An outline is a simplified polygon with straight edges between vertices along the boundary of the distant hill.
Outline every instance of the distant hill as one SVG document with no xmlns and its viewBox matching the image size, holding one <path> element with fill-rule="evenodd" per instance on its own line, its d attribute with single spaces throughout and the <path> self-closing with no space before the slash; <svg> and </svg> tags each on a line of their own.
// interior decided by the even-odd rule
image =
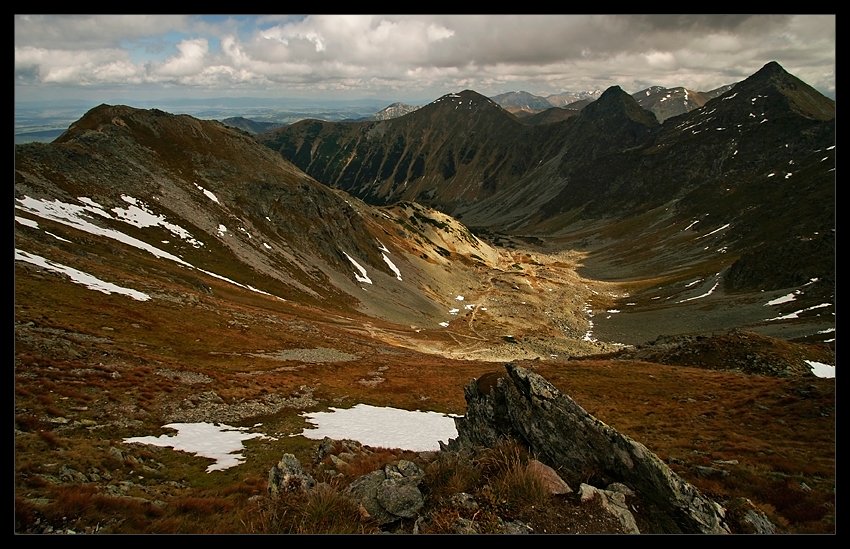
<svg viewBox="0 0 850 549">
<path fill-rule="evenodd" d="M 400 117 L 415 111 L 420 107 L 408 105 L 400 102 L 396 102 L 374 114 L 372 118 L 375 120 L 387 120 Z"/>
<path fill-rule="evenodd" d="M 285 124 L 274 122 L 261 122 L 252 120 L 242 117 L 233 117 L 220 120 L 224 125 L 243 130 L 250 134 L 254 135 L 275 129 L 284 126 Z"/>
</svg>

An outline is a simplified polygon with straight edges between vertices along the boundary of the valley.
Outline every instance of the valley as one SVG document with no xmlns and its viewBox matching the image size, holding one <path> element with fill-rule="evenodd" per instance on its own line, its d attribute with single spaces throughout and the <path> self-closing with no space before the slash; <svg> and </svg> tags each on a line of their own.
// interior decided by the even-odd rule
<svg viewBox="0 0 850 549">
<path fill-rule="evenodd" d="M 275 525 L 266 489 L 269 468 L 289 452 L 331 485 L 340 487 L 386 463 L 404 458 L 430 470 L 445 456 L 396 449 L 359 449 L 348 466 L 338 464 L 344 450 L 313 463 L 321 442 L 302 436 L 307 414 L 360 405 L 463 415 L 467 404 L 464 386 L 513 362 L 538 373 L 605 423 L 641 441 L 683 478 L 723 504 L 749 497 L 782 532 L 832 532 L 835 527 L 835 379 L 813 375 L 813 363 L 835 367 L 835 270 L 834 105 L 773 63 L 705 105 L 660 123 L 621 90 L 612 88 L 574 117 L 547 125 L 527 126 L 471 91 L 452 94 L 400 118 L 378 122 L 294 124 L 256 137 L 222 124 L 159 111 L 104 105 L 93 108 L 53 142 L 15 146 L 15 497 L 17 533 L 269 533 Z M 171 423 L 221 423 L 258 435 L 242 442 L 244 463 L 208 472 L 209 458 L 127 440 L 166 433 Z M 511 511 L 551 532 L 608 533 L 619 530 L 605 513 L 562 496 L 551 505 L 564 515 Z M 637 517 L 642 532 L 673 532 L 678 528 L 648 513 Z M 428 516 L 447 512 L 433 487 Z M 415 528 L 412 518 L 388 527 L 407 534 Z M 354 520 L 360 531 L 380 531 L 373 522 Z"/>
</svg>

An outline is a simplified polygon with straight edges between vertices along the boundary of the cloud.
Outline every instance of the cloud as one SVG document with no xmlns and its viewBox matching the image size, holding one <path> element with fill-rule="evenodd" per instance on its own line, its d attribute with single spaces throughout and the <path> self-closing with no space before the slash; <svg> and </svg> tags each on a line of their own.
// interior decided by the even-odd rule
<svg viewBox="0 0 850 549">
<path fill-rule="evenodd" d="M 158 35 L 172 31 L 185 30 L 191 20 L 185 15 L 15 15 L 15 47 L 29 46 L 49 49 L 70 50 L 96 49 L 118 45 L 123 41 Z"/>
<path fill-rule="evenodd" d="M 169 57 L 164 64 L 156 69 L 157 74 L 167 76 L 175 76 L 179 77 L 202 73 L 204 71 L 206 58 L 209 51 L 208 40 L 202 38 L 198 39 L 183 40 L 176 45 L 180 55 Z"/>
<path fill-rule="evenodd" d="M 786 69 L 823 89 L 834 89 L 835 41 L 835 16 L 745 15 L 673 15 L 320 15 L 296 16 L 15 16 L 15 85 L 133 85 L 139 82 L 226 89 L 235 85 L 308 93 L 317 90 L 355 90 L 360 96 L 402 91 L 434 95 L 470 87 L 488 95 L 521 88 L 536 93 L 602 88 L 615 84 L 634 92 L 649 84 L 682 85 L 702 91 L 733 82 L 752 73 L 771 60 L 778 60 Z"/>
</svg>

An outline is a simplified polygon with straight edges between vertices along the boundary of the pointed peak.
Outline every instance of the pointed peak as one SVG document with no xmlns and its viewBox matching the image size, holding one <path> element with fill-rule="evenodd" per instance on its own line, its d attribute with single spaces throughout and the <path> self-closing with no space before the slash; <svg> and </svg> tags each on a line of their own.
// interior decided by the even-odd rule
<svg viewBox="0 0 850 549">
<path fill-rule="evenodd" d="M 730 99 L 738 94 L 743 94 L 739 97 L 739 101 L 752 101 L 752 98 L 761 95 L 766 97 L 777 96 L 784 97 L 788 105 L 795 111 L 805 117 L 822 120 L 829 120 L 835 117 L 835 105 L 834 101 L 826 97 L 815 89 L 784 69 L 779 63 L 772 60 L 751 76 L 739 83 L 720 97 Z"/>
<path fill-rule="evenodd" d="M 619 116 L 623 116 L 634 121 L 649 125 L 658 125 L 657 119 L 653 113 L 642 108 L 631 95 L 618 86 L 611 86 L 595 101 L 582 110 L 582 115 L 591 119 L 596 119 L 602 117 Z"/>
<path fill-rule="evenodd" d="M 770 61 L 770 62 L 764 65 L 760 70 L 755 73 L 755 75 L 764 74 L 768 75 L 773 74 L 788 74 L 782 66 L 778 62 L 774 61 Z"/>
<path fill-rule="evenodd" d="M 602 94 L 597 101 L 610 100 L 620 97 L 621 98 L 629 95 L 617 85 L 614 85 L 605 90 Z"/>
</svg>

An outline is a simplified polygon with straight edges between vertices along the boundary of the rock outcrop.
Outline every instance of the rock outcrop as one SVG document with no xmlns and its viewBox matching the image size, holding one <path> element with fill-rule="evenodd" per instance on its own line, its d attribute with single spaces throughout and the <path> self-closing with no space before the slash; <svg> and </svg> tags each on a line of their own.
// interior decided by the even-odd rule
<svg viewBox="0 0 850 549">
<path fill-rule="evenodd" d="M 293 454 L 284 454 L 279 463 L 272 467 L 269 473 L 269 478 L 267 488 L 270 496 L 276 497 L 282 493 L 294 491 L 302 491 L 307 492 L 312 490 L 316 487 L 316 482 L 312 476 L 304 470 L 299 460 Z"/>
<path fill-rule="evenodd" d="M 729 533 L 722 507 L 702 494 L 693 486 L 681 478 L 643 445 L 622 434 L 591 415 L 542 377 L 519 366 L 507 364 L 507 375 L 480 385 L 475 379 L 465 387 L 468 414 L 456 420 L 459 437 L 449 442 L 449 448 L 492 446 L 499 440 L 513 438 L 521 441 L 542 461 L 555 468 L 568 483 L 577 484 L 589 476 L 609 482 L 620 482 L 631 488 L 669 517 L 682 533 Z"/>
<path fill-rule="evenodd" d="M 369 516 L 381 524 L 387 524 L 403 518 L 415 518 L 424 504 L 424 498 L 418 487 L 418 485 L 425 473 L 417 466 L 408 460 L 400 460 L 398 465 L 387 465 L 383 469 L 374 471 L 355 480 L 349 487 L 348 492 L 358 501 Z"/>
</svg>

